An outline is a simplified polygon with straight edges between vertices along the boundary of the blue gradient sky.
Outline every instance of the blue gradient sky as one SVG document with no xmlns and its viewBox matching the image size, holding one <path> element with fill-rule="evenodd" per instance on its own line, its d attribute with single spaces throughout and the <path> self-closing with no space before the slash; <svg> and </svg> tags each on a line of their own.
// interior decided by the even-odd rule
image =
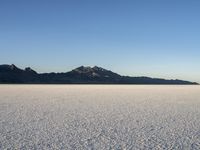
<svg viewBox="0 0 200 150">
<path fill-rule="evenodd" d="M 81 65 L 97 65 L 114 71 L 124 75 L 160 77 L 165 78 L 176 78 L 190 80 L 200 82 L 200 7 L 200 0 L 179 0 L 0 0 L 0 64 L 8 64 L 13 63 L 20 67 L 30 66 L 39 72 L 66 71 Z"/>
</svg>

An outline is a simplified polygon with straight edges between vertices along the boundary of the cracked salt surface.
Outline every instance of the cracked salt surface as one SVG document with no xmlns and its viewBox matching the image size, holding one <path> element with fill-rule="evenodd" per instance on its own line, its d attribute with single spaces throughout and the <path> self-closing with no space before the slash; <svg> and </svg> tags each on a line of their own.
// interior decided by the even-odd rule
<svg viewBox="0 0 200 150">
<path fill-rule="evenodd" d="M 0 85 L 0 149 L 102 149 L 194 149 L 200 149 L 200 86 L 187 86 L 143 85 Z"/>
</svg>

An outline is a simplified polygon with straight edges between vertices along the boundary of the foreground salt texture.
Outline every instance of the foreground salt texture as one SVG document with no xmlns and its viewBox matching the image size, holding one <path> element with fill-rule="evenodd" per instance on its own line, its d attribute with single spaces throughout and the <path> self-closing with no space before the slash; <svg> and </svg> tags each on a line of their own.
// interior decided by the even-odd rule
<svg viewBox="0 0 200 150">
<path fill-rule="evenodd" d="M 123 85 L 0 85 L 0 149 L 200 149 L 200 86 L 163 86 L 159 85 L 155 86 Z"/>
</svg>

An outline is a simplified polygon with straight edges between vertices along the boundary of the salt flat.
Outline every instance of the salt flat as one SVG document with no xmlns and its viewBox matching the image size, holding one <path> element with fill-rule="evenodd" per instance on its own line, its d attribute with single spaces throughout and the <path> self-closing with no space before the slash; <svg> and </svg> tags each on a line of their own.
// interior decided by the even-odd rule
<svg viewBox="0 0 200 150">
<path fill-rule="evenodd" d="M 193 149 L 200 149 L 200 86 L 150 85 L 0 85 L 0 149 L 102 149 Z"/>
</svg>

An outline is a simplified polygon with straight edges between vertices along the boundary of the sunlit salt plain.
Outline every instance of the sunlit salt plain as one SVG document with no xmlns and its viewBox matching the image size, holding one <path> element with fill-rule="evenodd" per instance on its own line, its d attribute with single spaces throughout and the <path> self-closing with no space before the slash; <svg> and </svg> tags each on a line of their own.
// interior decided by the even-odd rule
<svg viewBox="0 0 200 150">
<path fill-rule="evenodd" d="M 176 86 L 154 85 L 0 85 L 0 149 L 101 149 L 192 149 L 200 149 L 200 86 Z"/>
</svg>

